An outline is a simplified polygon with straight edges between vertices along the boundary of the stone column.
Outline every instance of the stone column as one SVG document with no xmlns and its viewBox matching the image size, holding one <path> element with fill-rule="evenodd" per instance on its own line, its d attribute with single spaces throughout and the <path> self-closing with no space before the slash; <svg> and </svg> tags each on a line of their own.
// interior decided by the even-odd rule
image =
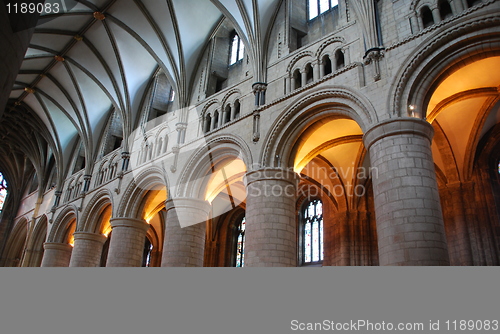
<svg viewBox="0 0 500 334">
<path fill-rule="evenodd" d="M 315 81 L 319 80 L 320 76 L 320 66 L 318 61 L 314 61 L 313 63 L 312 61 L 313 75 L 313 81 Z"/>
<path fill-rule="evenodd" d="M 412 15 L 410 16 L 410 20 L 412 31 L 412 33 L 415 34 L 419 32 L 420 30 L 419 21 L 417 16 L 416 15 Z"/>
<path fill-rule="evenodd" d="M 453 11 L 454 9 L 453 14 L 455 15 L 462 12 L 464 9 L 463 4 L 461 0 L 451 0 L 451 6 Z"/>
<path fill-rule="evenodd" d="M 247 191 L 246 210 L 245 255 L 245 267 L 293 267 L 297 266 L 297 239 L 296 195 L 299 179 L 298 175 L 292 171 L 279 168 L 268 168 L 250 172 L 245 175 L 245 182 Z"/>
<path fill-rule="evenodd" d="M 85 232 L 74 232 L 74 248 L 72 253 L 71 260 L 69 266 L 72 267 L 99 267 L 101 259 L 103 245 L 107 238 L 104 235 L 100 234 Z"/>
<path fill-rule="evenodd" d="M 70 244 L 64 243 L 50 243 L 46 242 L 48 243 L 44 243 L 44 254 L 42 260 L 41 267 L 68 267 L 69 265 L 72 252 L 73 248 Z"/>
<path fill-rule="evenodd" d="M 179 198 L 166 201 L 166 224 L 163 251 L 161 267 L 203 267 L 206 233 L 206 223 L 211 207 L 209 202 L 191 198 Z"/>
<path fill-rule="evenodd" d="M 110 222 L 112 230 L 106 267 L 140 267 L 142 264 L 142 260 L 146 234 L 150 226 L 143 219 L 123 218 L 112 218 Z"/>
<path fill-rule="evenodd" d="M 377 125 L 366 132 L 364 136 L 364 143 L 369 152 L 372 166 L 373 188 L 379 251 L 380 265 L 449 265 L 449 259 L 440 201 L 431 149 L 431 141 L 434 133 L 431 125 L 422 119 L 412 118 L 402 118 L 395 120 L 390 120 Z"/>
<path fill-rule="evenodd" d="M 224 111 L 223 110 L 222 115 L 221 126 L 225 124 L 226 123 L 225 120 L 226 120 L 228 111 L 225 108 Z"/>
<path fill-rule="evenodd" d="M 221 110 L 219 113 L 218 126 L 219 129 L 223 124 L 223 121 L 225 113 L 225 112 Z"/>
<path fill-rule="evenodd" d="M 439 9 L 438 7 L 434 7 L 433 9 L 432 7 L 432 13 L 435 25 L 436 24 L 438 23 L 441 22 L 441 18 L 440 14 Z"/>
<path fill-rule="evenodd" d="M 325 61 L 324 63 L 321 59 L 318 63 L 319 69 L 319 78 L 323 78 L 325 75 Z M 333 67 L 332 70 L 333 72 Z M 333 63 L 332 64 L 333 66 Z"/>
<path fill-rule="evenodd" d="M 229 120 L 233 121 L 235 119 L 235 115 L 236 109 L 234 105 L 231 106 L 231 112 L 230 110 L 231 115 L 230 117 L 231 119 Z"/>
<path fill-rule="evenodd" d="M 212 115 L 211 121 L 210 128 L 208 131 L 214 130 L 216 128 L 215 125 L 215 111 Z"/>
<path fill-rule="evenodd" d="M 292 80 L 288 75 L 285 79 L 285 93 L 288 94 L 293 90 L 292 87 Z"/>
<path fill-rule="evenodd" d="M 301 74 L 301 87 L 303 87 L 307 85 L 307 72 L 308 71 L 304 70 L 300 72 Z"/>
</svg>

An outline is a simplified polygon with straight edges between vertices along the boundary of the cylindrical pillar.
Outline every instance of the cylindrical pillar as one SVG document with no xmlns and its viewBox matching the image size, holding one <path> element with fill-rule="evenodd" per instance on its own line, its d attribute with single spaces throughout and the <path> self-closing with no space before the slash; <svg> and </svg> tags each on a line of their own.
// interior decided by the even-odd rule
<svg viewBox="0 0 500 334">
<path fill-rule="evenodd" d="M 46 242 L 48 243 L 44 243 L 44 254 L 42 260 L 41 267 L 68 267 L 69 265 L 73 248 L 70 244 L 64 243 L 50 243 Z"/>
<path fill-rule="evenodd" d="M 313 72 L 313 81 L 315 81 L 319 80 L 320 76 L 320 66 L 318 61 L 314 61 L 312 64 Z"/>
<path fill-rule="evenodd" d="M 434 23 L 436 24 L 440 22 L 441 22 L 441 16 L 439 10 L 439 8 L 438 7 L 434 7 L 432 10 L 433 20 L 434 18 Z"/>
<path fill-rule="evenodd" d="M 72 267 L 99 267 L 101 259 L 103 245 L 106 240 L 106 236 L 100 234 L 85 232 L 74 232 L 74 248 L 72 253 L 71 260 L 69 266 Z"/>
<path fill-rule="evenodd" d="M 297 188 L 299 180 L 298 175 L 292 171 L 279 168 L 268 168 L 250 172 L 245 175 L 245 182 L 247 191 L 246 206 L 245 257 L 244 262 L 247 267 L 273 267 L 282 266 L 293 267 L 297 265 L 297 246 L 296 207 Z"/>
<path fill-rule="evenodd" d="M 325 62 L 321 60 L 318 64 L 319 68 L 319 78 L 323 78 L 325 75 Z"/>
<path fill-rule="evenodd" d="M 162 261 L 162 267 L 203 267 L 206 234 L 206 223 L 211 207 L 209 202 L 191 198 L 177 198 L 175 199 L 169 199 L 166 203 L 166 223 Z"/>
<path fill-rule="evenodd" d="M 364 136 L 364 143 L 369 152 L 372 166 L 370 172 L 372 176 L 379 252 L 380 265 L 449 265 L 449 259 L 442 214 L 431 148 L 431 141 L 434 133 L 431 125 L 422 119 L 412 118 L 402 118 L 384 122 L 368 130 Z"/>
<path fill-rule="evenodd" d="M 307 72 L 308 71 L 304 70 L 300 72 L 301 74 L 301 87 L 304 87 L 307 83 Z"/>
<path fill-rule="evenodd" d="M 420 28 L 418 22 L 419 21 L 417 16 L 415 15 L 411 15 L 410 18 L 410 22 L 412 30 L 412 33 L 415 34 L 419 32 L 420 30 Z"/>
<path fill-rule="evenodd" d="M 143 219 L 123 218 L 112 218 L 110 222 L 112 229 L 112 235 L 110 241 L 109 250 L 107 260 L 106 267 L 139 267 L 142 265 L 142 261 L 146 234 L 150 226 Z"/>
</svg>

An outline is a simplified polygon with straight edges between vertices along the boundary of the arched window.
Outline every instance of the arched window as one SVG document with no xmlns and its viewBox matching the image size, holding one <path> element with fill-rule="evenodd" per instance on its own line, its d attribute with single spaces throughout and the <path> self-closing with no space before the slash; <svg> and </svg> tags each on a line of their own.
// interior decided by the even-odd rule
<svg viewBox="0 0 500 334">
<path fill-rule="evenodd" d="M 338 0 L 308 0 L 308 12 L 309 20 L 313 19 L 319 15 L 329 10 L 338 5 Z"/>
<path fill-rule="evenodd" d="M 0 173 L 0 214 L 2 211 L 5 200 L 7 196 L 7 183 L 2 173 Z"/>
<path fill-rule="evenodd" d="M 438 4 L 440 15 L 442 20 L 444 20 L 452 16 L 453 16 L 452 9 L 448 1 L 446 0 L 440 0 Z"/>
<path fill-rule="evenodd" d="M 338 70 L 344 67 L 345 65 L 345 59 L 344 54 L 341 50 L 337 50 L 335 53 L 336 66 L 336 70 Z"/>
<path fill-rule="evenodd" d="M 231 107 L 230 105 L 226 105 L 225 109 L 224 116 L 223 124 L 230 122 L 231 118 Z"/>
<path fill-rule="evenodd" d="M 467 0 L 467 4 L 469 8 L 474 6 L 482 2 L 481 0 Z"/>
<path fill-rule="evenodd" d="M 229 65 L 233 65 L 234 64 L 238 61 L 243 59 L 244 51 L 244 45 L 241 39 L 238 35 L 238 34 L 234 33 L 231 44 L 230 53 L 230 61 Z"/>
<path fill-rule="evenodd" d="M 204 132 L 206 133 L 210 131 L 211 129 L 211 123 L 212 119 L 210 114 L 207 114 L 205 118 L 205 123 Z"/>
<path fill-rule="evenodd" d="M 301 227 L 302 251 L 302 264 L 305 265 L 318 264 L 322 263 L 324 255 L 323 248 L 323 216 L 322 203 L 320 199 L 315 199 L 304 203 L 301 215 L 302 221 Z"/>
<path fill-rule="evenodd" d="M 236 100 L 234 103 L 234 107 L 233 105 L 234 111 L 234 119 L 238 119 L 240 116 L 240 104 L 239 100 Z"/>
<path fill-rule="evenodd" d="M 219 111 L 217 110 L 214 112 L 213 129 L 211 130 L 216 129 L 217 129 L 219 124 Z"/>
<path fill-rule="evenodd" d="M 310 63 L 306 65 L 306 84 L 313 82 L 313 69 L 311 64 Z"/>
<path fill-rule="evenodd" d="M 325 55 L 324 57 L 323 55 L 322 61 L 324 68 L 324 75 L 327 75 L 332 73 L 332 63 L 330 58 L 329 55 Z"/>
<path fill-rule="evenodd" d="M 422 21 L 424 28 L 426 28 L 434 24 L 434 19 L 432 13 L 432 12 L 429 7 L 425 6 L 421 8 L 421 15 Z"/>
<path fill-rule="evenodd" d="M 296 69 L 293 74 L 293 78 L 292 79 L 294 83 L 294 89 L 297 89 L 301 87 L 302 85 L 301 74 L 299 69 Z"/>
<path fill-rule="evenodd" d="M 244 216 L 239 223 L 238 225 L 236 237 L 235 255 L 235 266 L 238 267 L 244 267 L 244 257 L 245 235 L 245 222 L 246 220 Z"/>
</svg>

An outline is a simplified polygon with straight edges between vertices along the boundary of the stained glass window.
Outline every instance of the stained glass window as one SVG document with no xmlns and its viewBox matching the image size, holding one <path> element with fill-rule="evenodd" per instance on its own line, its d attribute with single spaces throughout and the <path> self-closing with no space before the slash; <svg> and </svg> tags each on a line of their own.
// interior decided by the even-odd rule
<svg viewBox="0 0 500 334">
<path fill-rule="evenodd" d="M 1 173 L 0 174 L 0 212 L 2 211 L 5 199 L 7 195 L 7 183 L 5 179 Z"/>
<path fill-rule="evenodd" d="M 236 253 L 236 267 L 244 267 L 244 257 L 245 235 L 245 217 L 243 217 L 239 225 L 238 226 L 237 234 Z"/>
<path fill-rule="evenodd" d="M 240 37 L 235 33 L 233 37 L 231 45 L 230 58 L 230 65 L 232 65 L 243 58 L 244 52 L 244 45 Z"/>
<path fill-rule="evenodd" d="M 319 262 L 323 261 L 324 254 L 323 249 L 323 221 L 322 202 L 317 199 L 309 202 L 303 211 L 303 219 L 304 223 L 303 228 L 303 264 L 319 263 Z"/>
<path fill-rule="evenodd" d="M 500 160 L 498 163 L 498 172 L 500 175 Z"/>
<path fill-rule="evenodd" d="M 319 15 L 325 12 L 338 5 L 338 0 L 308 0 L 308 6 L 309 20 L 313 19 Z"/>
</svg>

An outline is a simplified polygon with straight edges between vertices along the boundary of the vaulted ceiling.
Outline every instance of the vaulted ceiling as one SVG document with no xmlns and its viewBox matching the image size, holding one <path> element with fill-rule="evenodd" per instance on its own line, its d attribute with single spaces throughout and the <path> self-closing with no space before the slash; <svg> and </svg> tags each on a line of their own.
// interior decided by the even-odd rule
<svg viewBox="0 0 500 334">
<path fill-rule="evenodd" d="M 199 60 L 210 39 L 223 19 L 229 19 L 245 42 L 246 50 L 253 65 L 256 81 L 264 79 L 265 56 L 262 45 L 269 33 L 274 18 L 282 0 L 81 0 L 71 3 L 67 0 L 68 12 L 60 16 L 46 15 L 40 17 L 11 94 L 7 109 L 12 113 L 34 114 L 36 119 L 44 124 L 42 134 L 49 146 L 40 155 L 53 154 L 63 177 L 67 174 L 70 160 L 76 143 L 81 140 L 87 161 L 93 161 L 97 156 L 99 140 L 111 113 L 115 110 L 122 115 L 124 139 L 132 132 L 148 86 L 154 73 L 160 68 L 166 73 L 176 92 L 176 98 L 181 106 L 187 106 L 192 85 Z M 14 131 L 28 131 L 25 125 Z M 3 136 L 3 143 L 9 140 L 9 136 Z"/>
</svg>

